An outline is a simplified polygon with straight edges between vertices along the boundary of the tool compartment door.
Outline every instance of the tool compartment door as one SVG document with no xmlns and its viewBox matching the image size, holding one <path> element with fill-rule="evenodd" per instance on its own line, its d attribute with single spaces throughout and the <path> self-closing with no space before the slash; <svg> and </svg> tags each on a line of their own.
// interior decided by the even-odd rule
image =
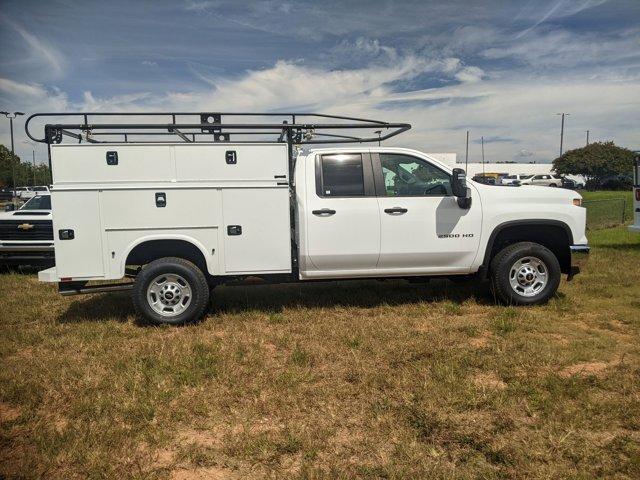
<svg viewBox="0 0 640 480">
<path fill-rule="evenodd" d="M 225 269 L 227 274 L 291 273 L 291 256 L 289 194 L 288 188 L 232 188 L 223 190 L 224 244 Z"/>
<path fill-rule="evenodd" d="M 52 191 L 53 223 L 56 268 L 59 278 L 91 278 L 104 276 L 103 251 L 100 218 L 99 199 L 97 191 L 66 191 Z M 73 238 L 64 240 L 60 239 L 60 230 L 73 230 Z"/>
</svg>

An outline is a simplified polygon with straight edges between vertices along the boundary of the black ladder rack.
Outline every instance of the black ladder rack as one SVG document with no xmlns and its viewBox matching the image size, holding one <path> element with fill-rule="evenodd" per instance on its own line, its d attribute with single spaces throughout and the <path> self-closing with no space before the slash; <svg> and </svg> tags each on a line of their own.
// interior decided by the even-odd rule
<svg viewBox="0 0 640 480">
<path fill-rule="evenodd" d="M 37 113 L 29 117 L 25 124 L 26 135 L 33 141 L 49 144 L 58 144 L 69 138 L 81 143 L 159 143 L 163 140 L 148 140 L 152 137 L 169 136 L 175 137 L 167 143 L 174 143 L 177 139 L 187 142 L 230 142 L 232 137 L 259 135 L 265 138 L 252 141 L 234 139 L 233 143 L 252 143 L 256 141 L 270 143 L 287 143 L 294 145 L 380 142 L 410 129 L 412 125 L 405 123 L 391 123 L 369 119 L 314 113 L 235 113 L 213 112 L 74 112 L 70 113 Z M 40 138 L 33 135 L 29 127 L 34 119 L 62 118 L 76 120 L 76 123 L 45 123 L 44 128 L 44 137 Z M 157 123 L 132 122 L 132 117 L 153 117 L 159 119 Z M 237 118 L 260 117 L 269 121 L 237 122 Z M 237 117 L 233 122 L 225 123 L 229 118 Z M 366 135 L 355 135 L 363 131 Z M 277 123 L 271 119 L 282 120 Z"/>
</svg>

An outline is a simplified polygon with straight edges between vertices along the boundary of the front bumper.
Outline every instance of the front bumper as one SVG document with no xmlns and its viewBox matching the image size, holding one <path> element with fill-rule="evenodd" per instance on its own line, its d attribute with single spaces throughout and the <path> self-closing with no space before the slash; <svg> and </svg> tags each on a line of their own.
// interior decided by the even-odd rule
<svg viewBox="0 0 640 480">
<path fill-rule="evenodd" d="M 571 264 L 570 271 L 567 278 L 570 281 L 573 277 L 579 273 L 586 262 L 590 249 L 589 245 L 585 244 L 575 245 L 570 246 L 571 260 Z"/>
<path fill-rule="evenodd" d="M 9 265 L 52 265 L 55 263 L 54 248 L 52 243 L 42 244 L 22 244 L 18 242 L 8 242 L 0 244 L 0 264 Z"/>
</svg>

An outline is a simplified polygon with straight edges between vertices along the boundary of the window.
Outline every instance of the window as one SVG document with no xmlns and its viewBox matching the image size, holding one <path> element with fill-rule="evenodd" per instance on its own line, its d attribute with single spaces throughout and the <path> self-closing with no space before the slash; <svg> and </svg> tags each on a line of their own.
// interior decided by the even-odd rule
<svg viewBox="0 0 640 480">
<path fill-rule="evenodd" d="M 450 175 L 425 161 L 411 156 L 398 154 L 388 154 L 380 153 L 380 159 L 384 181 L 386 196 L 445 196 L 452 195 Z"/>
<path fill-rule="evenodd" d="M 37 187 L 33 187 L 33 191 L 38 192 L 48 191 L 47 187 L 41 186 L 35 186 Z"/>
<path fill-rule="evenodd" d="M 322 176 L 321 189 L 318 193 L 323 196 L 338 197 L 364 196 L 364 176 L 362 158 L 361 154 L 333 154 L 321 156 L 321 172 Z"/>
<path fill-rule="evenodd" d="M 51 210 L 51 199 L 50 195 L 43 195 L 34 197 L 25 203 L 19 210 Z"/>
<path fill-rule="evenodd" d="M 517 175 L 508 175 L 503 178 L 510 180 L 517 179 Z"/>
</svg>

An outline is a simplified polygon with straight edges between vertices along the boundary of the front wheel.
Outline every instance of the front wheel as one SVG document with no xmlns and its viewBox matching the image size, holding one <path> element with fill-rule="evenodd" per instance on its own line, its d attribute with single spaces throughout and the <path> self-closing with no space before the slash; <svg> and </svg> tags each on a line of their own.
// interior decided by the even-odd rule
<svg viewBox="0 0 640 480">
<path fill-rule="evenodd" d="M 561 275 L 560 266 L 557 258 L 550 250 L 543 246 L 532 242 L 521 242 L 509 246 L 500 251 L 492 260 L 491 269 L 493 288 L 500 300 L 508 304 L 527 305 L 533 305 L 545 303 L 554 295 L 558 288 Z"/>
<path fill-rule="evenodd" d="M 145 266 L 136 278 L 132 294 L 133 303 L 137 313 L 145 319 L 154 324 L 164 324 L 177 325 L 194 321 L 201 317 L 205 310 L 209 299 L 209 289 L 206 278 L 201 270 L 191 262 L 181 258 L 171 257 L 166 257 L 154 261 Z"/>
</svg>

